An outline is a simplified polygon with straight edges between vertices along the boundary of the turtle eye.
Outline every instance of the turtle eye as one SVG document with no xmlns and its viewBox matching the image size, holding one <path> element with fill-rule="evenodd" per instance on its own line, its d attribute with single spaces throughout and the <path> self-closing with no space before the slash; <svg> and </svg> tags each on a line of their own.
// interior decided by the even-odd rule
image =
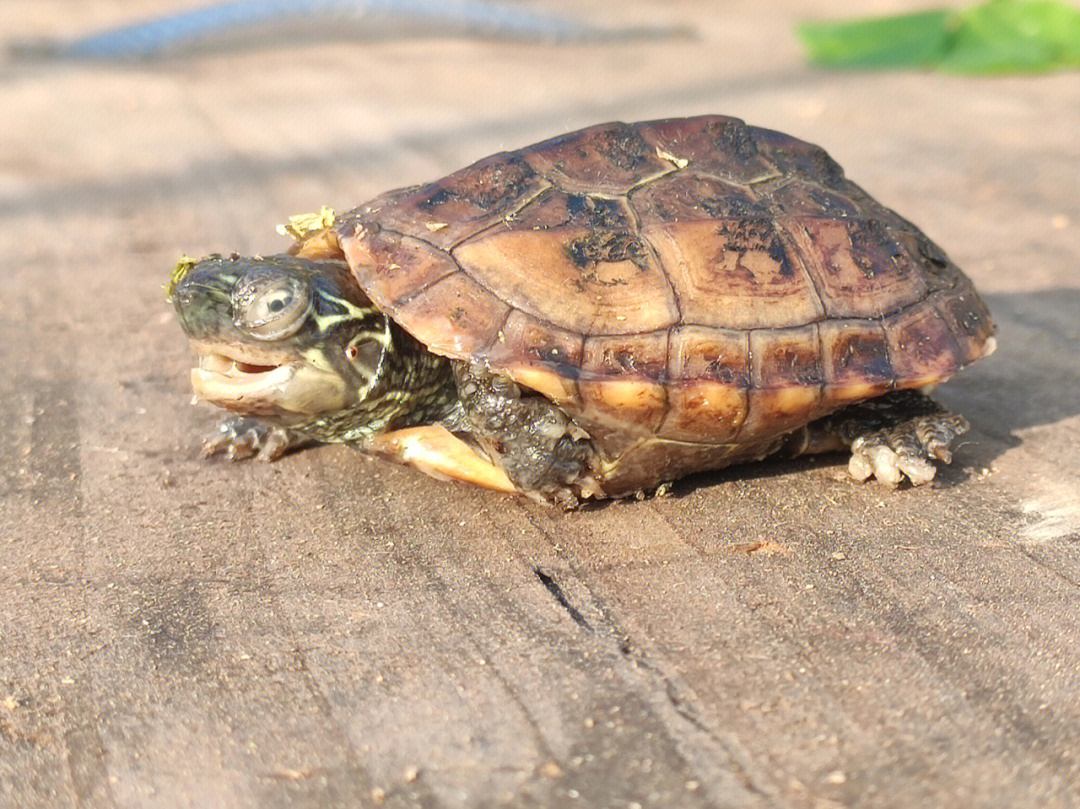
<svg viewBox="0 0 1080 809">
<path fill-rule="evenodd" d="M 354 368 L 364 377 L 368 379 L 374 378 L 379 368 L 383 352 L 383 348 L 376 340 L 364 338 L 356 338 L 345 347 L 345 355 Z"/>
<path fill-rule="evenodd" d="M 237 283 L 233 293 L 234 321 L 237 326 L 260 340 L 275 340 L 290 336 L 299 330 L 311 309 L 312 297 L 309 286 L 300 278 L 279 273 L 253 272 L 244 277 Z"/>
</svg>

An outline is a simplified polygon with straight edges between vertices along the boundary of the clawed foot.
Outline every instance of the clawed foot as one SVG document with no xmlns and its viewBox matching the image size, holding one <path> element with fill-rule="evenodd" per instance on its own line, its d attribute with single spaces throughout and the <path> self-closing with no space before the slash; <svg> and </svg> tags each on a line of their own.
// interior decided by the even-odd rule
<svg viewBox="0 0 1080 809">
<path fill-rule="evenodd" d="M 276 425 L 269 425 L 247 417 L 235 416 L 223 420 L 214 432 L 204 440 L 201 453 L 204 458 L 223 453 L 233 462 L 256 456 L 263 461 L 275 460 L 299 442 L 298 438 L 286 428 Z"/>
<path fill-rule="evenodd" d="M 911 418 L 896 425 L 860 435 L 850 444 L 852 454 L 849 464 L 849 472 L 856 480 L 863 481 L 873 476 L 881 483 L 891 488 L 897 487 L 905 476 L 915 485 L 922 485 L 930 482 L 936 474 L 935 460 L 948 464 L 952 461 L 951 443 L 968 429 L 968 423 L 963 417 L 943 412 Z"/>
</svg>

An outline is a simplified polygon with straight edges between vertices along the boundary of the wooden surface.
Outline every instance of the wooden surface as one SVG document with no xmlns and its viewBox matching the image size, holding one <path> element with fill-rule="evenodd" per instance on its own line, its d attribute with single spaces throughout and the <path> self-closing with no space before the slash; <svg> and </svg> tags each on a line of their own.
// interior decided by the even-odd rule
<svg viewBox="0 0 1080 809">
<path fill-rule="evenodd" d="M 428 38 L 299 45 L 209 53 L 149 66 L 0 62 L 0 347 L 0 807 L 548 807 L 1070 807 L 1080 804 L 1080 87 L 1076 73 L 1026 78 L 969 78 L 911 73 L 829 74 L 808 69 L 788 31 L 814 2 L 650 3 L 625 2 L 624 21 L 697 24 L 698 40 L 560 47 Z M 197 443 L 216 416 L 187 404 L 190 355 L 160 288 L 180 252 L 280 250 L 275 224 L 326 202 L 343 209 L 392 187 L 430 179 L 487 154 L 585 124 L 706 112 L 734 114 L 821 143 L 871 192 L 921 225 L 976 279 L 1000 323 L 998 354 L 941 389 L 941 398 L 973 421 L 970 437 L 932 489 L 891 492 L 845 481 L 840 459 L 761 465 L 687 480 L 668 498 L 567 514 L 423 476 L 336 446 L 297 453 L 271 465 L 200 461 Z M 3 42 L 71 34 L 147 13 L 149 2 L 5 2 Z M 544 7 L 603 19 L 602 1 L 547 3 Z M 909 5 L 848 3 L 849 12 Z"/>
</svg>

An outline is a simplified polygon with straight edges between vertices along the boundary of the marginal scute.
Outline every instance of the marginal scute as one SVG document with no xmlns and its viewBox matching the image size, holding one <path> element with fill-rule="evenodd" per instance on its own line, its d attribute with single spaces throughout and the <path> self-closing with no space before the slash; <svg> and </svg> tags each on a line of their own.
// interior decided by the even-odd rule
<svg viewBox="0 0 1080 809">
<path fill-rule="evenodd" d="M 616 336 L 590 337 L 585 340 L 579 387 L 584 405 L 602 417 L 652 432 L 656 430 L 664 414 L 666 396 L 663 381 L 667 363 L 668 335 L 667 329 L 643 334 Z"/>
<path fill-rule="evenodd" d="M 940 293 L 932 298 L 933 304 L 948 325 L 960 349 L 961 364 L 965 365 L 988 355 L 993 348 L 994 325 L 987 307 L 968 282 L 952 293 Z"/>
<path fill-rule="evenodd" d="M 748 414 L 739 433 L 739 440 L 757 439 L 789 431 L 812 419 L 821 412 L 822 391 L 824 376 L 821 359 L 821 347 L 818 326 L 813 324 L 805 327 L 779 330 L 763 329 L 751 331 L 749 337 L 750 368 L 751 372 Z"/>
<path fill-rule="evenodd" d="M 489 346 L 480 354 L 491 366 L 503 369 L 521 384 L 546 396 L 560 405 L 578 397 L 576 381 L 580 373 L 583 350 L 583 339 L 580 334 L 554 327 L 518 310 L 513 310 Z"/>
<path fill-rule="evenodd" d="M 932 305 L 913 307 L 886 320 L 884 326 L 896 379 L 897 388 L 919 388 L 930 385 L 935 385 L 955 374 L 961 364 L 956 340 L 944 319 Z"/>
<path fill-rule="evenodd" d="M 449 255 L 424 241 L 375 227 L 358 229 L 354 232 L 340 235 L 340 245 L 350 266 L 367 294 L 383 309 L 393 316 L 398 303 L 415 295 L 440 279 L 458 271 L 457 265 Z"/>
<path fill-rule="evenodd" d="M 892 388 L 895 380 L 890 358 L 889 345 L 880 321 L 860 320 L 829 320 L 819 323 L 825 384 L 825 398 L 830 404 L 842 405 L 882 395 Z"/>
<path fill-rule="evenodd" d="M 684 326 L 672 331 L 668 357 L 668 413 L 658 432 L 661 437 L 689 441 L 718 442 L 732 440 L 737 434 L 746 416 L 748 404 L 749 370 L 749 345 L 747 332 L 740 330 L 726 330 L 694 326 Z"/>
<path fill-rule="evenodd" d="M 463 273 L 458 272 L 442 279 L 397 307 L 396 315 L 412 334 L 434 352 L 448 357 L 462 359 L 470 357 L 497 338 L 497 333 L 509 311 L 509 307 Z"/>
</svg>

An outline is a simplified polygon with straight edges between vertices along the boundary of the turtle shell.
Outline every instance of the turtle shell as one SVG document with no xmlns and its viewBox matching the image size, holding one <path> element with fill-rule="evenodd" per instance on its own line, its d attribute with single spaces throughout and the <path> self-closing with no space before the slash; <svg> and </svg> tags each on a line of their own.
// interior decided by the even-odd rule
<svg viewBox="0 0 1080 809">
<path fill-rule="evenodd" d="M 435 182 L 386 194 L 338 219 L 338 239 L 361 286 L 378 306 L 437 354 L 477 361 L 554 400 L 590 432 L 601 454 L 615 462 L 633 445 L 663 445 L 666 459 L 675 445 L 754 446 L 853 402 L 898 389 L 936 385 L 992 349 L 993 322 L 969 280 L 921 231 L 846 179 L 842 170 L 820 147 L 728 117 L 707 117 L 599 125 L 511 152 L 496 154 Z"/>
</svg>

